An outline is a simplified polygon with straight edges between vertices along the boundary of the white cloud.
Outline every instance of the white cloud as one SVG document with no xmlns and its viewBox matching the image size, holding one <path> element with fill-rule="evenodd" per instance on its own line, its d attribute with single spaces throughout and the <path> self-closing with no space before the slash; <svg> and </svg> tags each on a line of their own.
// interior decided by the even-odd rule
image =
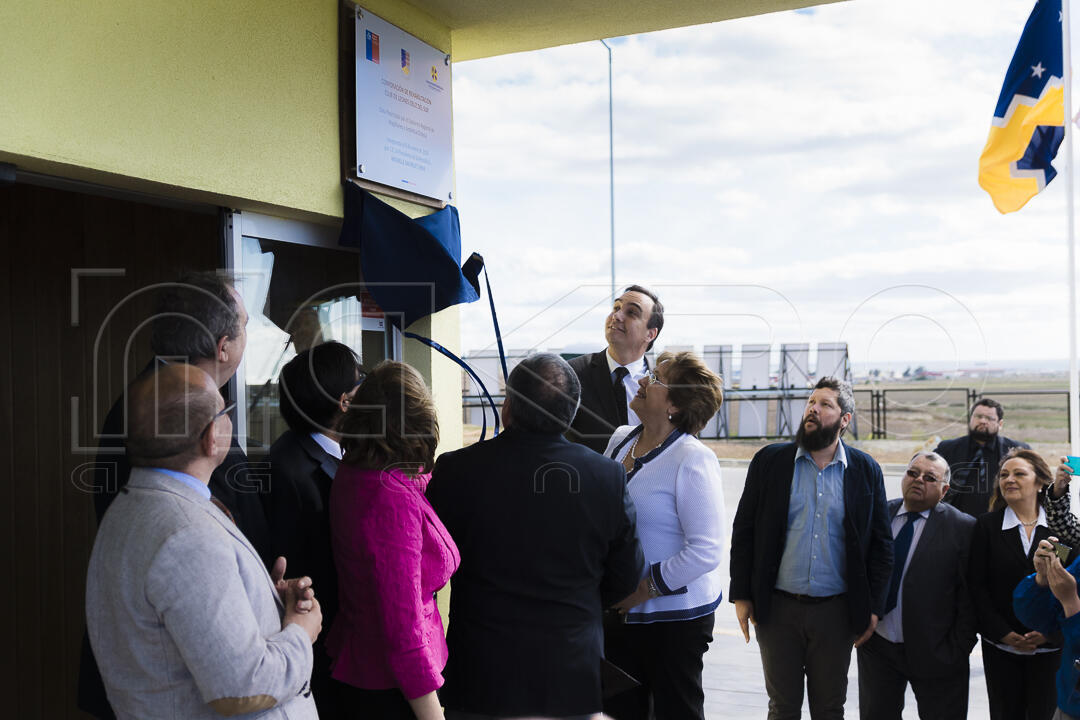
<svg viewBox="0 0 1080 720">
<path fill-rule="evenodd" d="M 853 353 L 900 361 L 931 357 L 919 337 L 938 338 L 934 317 L 956 338 L 958 356 L 1008 359 L 1067 355 L 1063 178 L 1056 181 L 1019 213 L 1001 217 L 976 182 L 977 166 L 1003 76 L 1031 6 L 1004 0 L 942 2 L 865 0 L 819 7 L 812 13 L 783 13 L 626 38 L 614 45 L 615 211 L 617 279 L 659 286 L 670 316 L 661 342 L 690 344 L 835 340 L 853 310 L 874 293 L 896 285 L 923 284 L 944 290 L 973 312 L 972 329 L 956 330 L 964 315 L 946 300 L 898 297 L 885 315 L 866 314 L 866 327 L 852 333 Z M 609 280 L 607 51 L 597 42 L 454 65 L 455 143 L 464 250 L 485 254 L 502 317 L 516 347 L 601 344 Z M 476 348 L 493 343 L 486 301 L 463 310 L 463 347 Z M 734 291 L 729 284 L 760 285 L 768 289 Z"/>
</svg>

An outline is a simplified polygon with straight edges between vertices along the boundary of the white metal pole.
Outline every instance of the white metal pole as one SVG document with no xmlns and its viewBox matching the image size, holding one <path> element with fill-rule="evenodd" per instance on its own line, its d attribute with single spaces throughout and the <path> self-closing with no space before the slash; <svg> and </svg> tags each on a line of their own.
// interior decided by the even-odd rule
<svg viewBox="0 0 1080 720">
<path fill-rule="evenodd" d="M 602 38 L 600 41 L 607 50 L 609 63 L 609 196 L 610 218 L 610 243 L 611 265 L 611 301 L 613 304 L 616 297 L 615 272 L 615 238 L 614 189 L 613 152 L 613 118 L 612 67 L 612 49 Z"/>
<path fill-rule="evenodd" d="M 1069 0 L 1062 0 L 1063 79 L 1064 89 L 1064 131 L 1066 150 L 1066 162 L 1065 171 L 1067 202 L 1067 225 L 1069 301 L 1070 385 L 1069 417 L 1071 454 L 1077 455 L 1080 448 L 1080 377 L 1078 373 L 1077 342 L 1076 265 L 1075 252 L 1073 168 L 1074 164 L 1071 90 L 1072 84 L 1070 15 Z"/>
</svg>

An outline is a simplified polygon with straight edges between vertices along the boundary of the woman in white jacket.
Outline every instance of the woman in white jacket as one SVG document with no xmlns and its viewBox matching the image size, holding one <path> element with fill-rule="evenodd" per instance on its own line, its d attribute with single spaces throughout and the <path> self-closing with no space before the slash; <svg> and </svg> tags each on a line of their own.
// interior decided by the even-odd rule
<svg viewBox="0 0 1080 720">
<path fill-rule="evenodd" d="M 605 657 L 642 683 L 639 687 L 612 697 L 605 704 L 605 712 L 617 720 L 704 719 L 704 695 L 701 682 L 703 656 L 712 637 L 715 609 L 721 601 L 724 510 L 720 472 L 715 454 L 695 437 L 719 409 L 722 402 L 722 381 L 693 352 L 662 353 L 654 370 L 640 381 L 640 389 L 630 404 L 642 425 L 620 427 L 611 438 L 606 454 L 626 467 L 629 493 L 637 509 L 637 525 L 648 568 L 635 593 L 615 606 L 623 621 L 605 623 Z"/>
</svg>

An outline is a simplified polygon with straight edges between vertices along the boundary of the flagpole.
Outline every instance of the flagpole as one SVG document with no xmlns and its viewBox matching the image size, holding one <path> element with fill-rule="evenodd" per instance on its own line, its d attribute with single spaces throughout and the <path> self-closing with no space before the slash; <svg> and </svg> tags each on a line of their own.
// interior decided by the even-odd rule
<svg viewBox="0 0 1080 720">
<path fill-rule="evenodd" d="M 1080 388 L 1080 376 L 1078 372 L 1077 343 L 1076 266 L 1075 254 L 1073 164 L 1073 138 L 1071 92 L 1072 84 L 1070 14 L 1069 0 L 1062 0 L 1062 14 L 1064 122 L 1064 131 L 1066 147 L 1066 160 L 1067 228 L 1069 292 L 1070 393 L 1069 404 L 1070 452 L 1074 455 L 1080 454 Z"/>
</svg>

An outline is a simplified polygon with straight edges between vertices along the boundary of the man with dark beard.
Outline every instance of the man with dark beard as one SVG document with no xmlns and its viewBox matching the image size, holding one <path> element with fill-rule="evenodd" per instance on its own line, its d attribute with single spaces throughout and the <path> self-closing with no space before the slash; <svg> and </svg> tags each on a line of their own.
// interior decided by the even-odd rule
<svg viewBox="0 0 1080 720">
<path fill-rule="evenodd" d="M 934 451 L 940 455 L 948 462 L 952 474 L 951 489 L 945 501 L 960 510 L 976 517 L 989 511 L 989 504 L 1002 459 L 1014 447 L 1030 449 L 1028 444 L 999 435 L 1003 424 L 1004 412 L 1001 404 L 989 398 L 982 398 L 973 406 L 969 418 L 969 433 L 965 436 L 942 441 Z"/>
<path fill-rule="evenodd" d="M 869 455 L 846 445 L 840 439 L 854 413 L 854 397 L 850 384 L 828 376 L 819 380 L 810 396 L 794 443 L 776 443 L 760 450 L 751 462 L 733 526 L 729 591 L 745 640 L 749 643 L 749 624 L 754 623 L 769 697 L 769 720 L 798 719 L 802 712 L 804 676 L 811 714 L 815 719 L 842 718 L 852 646 L 858 647 L 870 637 L 884 611 L 893 560 L 892 537 L 881 468 Z"/>
</svg>

